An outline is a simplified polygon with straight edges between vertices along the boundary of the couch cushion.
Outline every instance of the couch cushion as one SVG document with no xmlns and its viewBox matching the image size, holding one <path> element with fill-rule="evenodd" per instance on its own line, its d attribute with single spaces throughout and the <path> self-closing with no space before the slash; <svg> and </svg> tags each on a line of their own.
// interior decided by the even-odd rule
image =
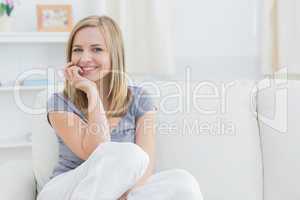
<svg viewBox="0 0 300 200">
<path fill-rule="evenodd" d="M 202 82 L 189 83 L 179 82 L 144 82 L 140 84 L 151 93 L 159 108 L 157 126 L 157 171 L 173 168 L 184 168 L 193 174 L 199 182 L 205 199 L 210 200 L 254 200 L 262 200 L 262 169 L 259 134 L 256 116 L 251 108 L 251 96 L 255 85 L 255 81 L 215 82 Z M 33 149 L 34 169 L 39 189 L 46 182 L 57 160 L 58 148 L 56 138 L 51 129 L 44 114 L 36 117 L 33 135 Z M 39 95 L 41 104 L 46 105 L 47 95 L 45 92 Z"/>
<path fill-rule="evenodd" d="M 6 200 L 20 200 L 18 199 L 27 200 L 31 200 L 35 199 L 36 186 L 32 169 L 32 166 L 31 161 L 27 160 L 11 160 L 7 162 L 4 162 L 6 163 L 0 165 L 0 177 L 1 194 L 0 192 L 1 199 Z"/>
<path fill-rule="evenodd" d="M 35 176 L 37 183 L 37 191 L 39 192 L 45 184 L 49 179 L 58 160 L 58 143 L 57 138 L 47 120 L 46 116 L 46 106 L 47 100 L 49 95 L 48 95 L 47 91 L 41 91 L 37 96 L 35 104 L 36 107 L 45 109 L 45 111 L 42 113 L 34 115 L 32 119 L 32 147 L 33 167 Z"/>
<path fill-rule="evenodd" d="M 260 145 L 260 140 L 257 121 L 255 113 L 255 100 L 253 103 L 253 110 L 251 104 L 252 91 L 255 91 L 255 81 L 213 82 L 200 81 L 191 83 L 177 82 L 170 82 L 144 83 L 153 95 L 159 108 L 157 131 L 157 171 L 161 170 L 175 168 L 184 168 L 193 174 L 199 182 L 205 200 L 217 200 L 221 199 L 226 200 L 262 200 L 262 167 Z"/>
<path fill-rule="evenodd" d="M 299 182 L 300 178 L 300 143 L 299 124 L 300 108 L 299 104 L 300 100 L 300 81 L 279 79 L 273 80 L 266 80 L 260 82 L 260 89 L 258 93 L 258 103 L 259 123 L 262 136 L 263 146 L 264 170 L 264 176 L 265 200 L 280 200 L 284 199 L 293 200 L 299 200 L 300 198 Z"/>
</svg>

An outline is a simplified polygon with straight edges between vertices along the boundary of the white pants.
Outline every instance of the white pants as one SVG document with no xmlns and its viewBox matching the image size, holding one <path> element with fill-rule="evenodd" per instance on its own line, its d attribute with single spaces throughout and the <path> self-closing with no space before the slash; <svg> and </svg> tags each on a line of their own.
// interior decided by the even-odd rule
<svg viewBox="0 0 300 200">
<path fill-rule="evenodd" d="M 149 162 L 149 158 L 146 152 L 136 144 L 130 143 L 107 142 L 99 145 L 86 161 L 76 168 L 65 173 L 59 175 L 50 180 L 43 188 L 36 200 L 117 200 L 124 192 L 133 187 L 146 171 Z M 184 170 L 178 169 L 174 169 L 157 173 L 151 176 L 144 185 L 135 189 L 128 194 L 128 200 L 202 200 L 202 196 L 197 182 L 191 174 Z"/>
</svg>

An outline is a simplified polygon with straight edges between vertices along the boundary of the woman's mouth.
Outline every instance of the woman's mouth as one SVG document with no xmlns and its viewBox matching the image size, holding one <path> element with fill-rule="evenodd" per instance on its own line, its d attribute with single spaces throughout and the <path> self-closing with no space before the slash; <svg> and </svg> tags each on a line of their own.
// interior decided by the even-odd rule
<svg viewBox="0 0 300 200">
<path fill-rule="evenodd" d="M 84 75 L 88 74 L 97 68 L 98 67 L 81 67 L 81 68 L 83 72 L 82 74 Z"/>
</svg>

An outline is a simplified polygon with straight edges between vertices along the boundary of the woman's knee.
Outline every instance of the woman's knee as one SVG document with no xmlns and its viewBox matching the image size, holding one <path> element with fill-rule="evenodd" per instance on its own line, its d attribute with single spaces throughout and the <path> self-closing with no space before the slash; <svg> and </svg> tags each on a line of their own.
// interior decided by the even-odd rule
<svg viewBox="0 0 300 200">
<path fill-rule="evenodd" d="M 189 200 L 201 200 L 203 199 L 198 182 L 194 176 L 187 171 L 182 169 L 177 169 L 173 171 L 174 178 L 175 177 L 176 177 L 178 185 L 176 189 L 175 190 L 176 196 L 184 197 L 184 199 Z"/>
<path fill-rule="evenodd" d="M 149 161 L 149 157 L 147 153 L 140 147 L 137 145 L 133 143 L 108 142 L 101 145 L 101 146 L 97 147 L 96 152 L 98 151 L 98 153 L 95 153 L 96 160 L 101 160 L 102 155 L 103 156 L 108 156 L 112 158 L 115 158 L 116 161 L 121 167 L 132 168 L 136 169 L 137 168 L 144 170 L 144 168 L 147 168 Z"/>
<path fill-rule="evenodd" d="M 133 143 L 121 143 L 121 146 L 119 154 L 120 154 L 120 160 L 122 164 L 129 165 L 129 168 L 132 164 L 132 167 L 138 166 L 139 167 L 146 168 L 148 165 L 149 161 L 149 157 L 147 153 L 139 146 Z"/>
</svg>

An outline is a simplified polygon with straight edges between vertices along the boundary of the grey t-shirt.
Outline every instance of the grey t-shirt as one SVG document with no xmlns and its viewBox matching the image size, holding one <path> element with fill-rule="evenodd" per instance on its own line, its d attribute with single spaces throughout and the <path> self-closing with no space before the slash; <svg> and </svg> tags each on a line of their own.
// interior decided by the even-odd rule
<svg viewBox="0 0 300 200">
<path fill-rule="evenodd" d="M 136 119 L 143 115 L 146 111 L 156 110 L 152 100 L 148 92 L 140 87 L 136 86 L 129 86 L 133 96 L 131 103 L 127 112 L 121 119 L 116 127 L 111 130 L 111 141 L 118 142 L 130 142 L 135 143 L 135 137 Z M 54 170 L 50 179 L 62 173 L 66 172 L 75 168 L 83 163 L 85 161 L 78 157 L 65 145 L 63 141 L 55 131 L 59 144 L 59 157 L 58 162 L 54 169 Z M 74 113 L 78 116 L 85 121 L 83 113 L 75 107 L 75 105 L 61 93 L 55 93 L 48 99 L 47 106 L 47 112 L 54 111 L 65 111 Z M 51 124 L 48 119 L 49 124 Z"/>
</svg>

